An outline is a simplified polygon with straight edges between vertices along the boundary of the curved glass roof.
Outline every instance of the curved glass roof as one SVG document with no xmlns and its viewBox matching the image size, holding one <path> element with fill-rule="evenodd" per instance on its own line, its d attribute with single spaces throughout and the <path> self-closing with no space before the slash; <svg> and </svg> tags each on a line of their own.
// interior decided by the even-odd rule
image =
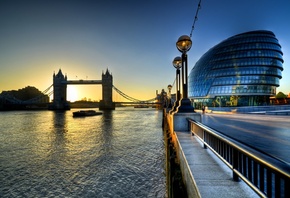
<svg viewBox="0 0 290 198">
<path fill-rule="evenodd" d="M 261 30 L 243 33 L 233 36 L 225 40 L 208 50 L 197 62 L 191 71 L 188 78 L 189 88 L 188 93 L 190 98 L 202 98 L 207 97 L 212 98 L 218 95 L 273 95 L 275 92 L 275 88 L 279 86 L 279 81 L 282 77 L 283 65 L 283 54 L 279 43 L 273 32 Z"/>
</svg>

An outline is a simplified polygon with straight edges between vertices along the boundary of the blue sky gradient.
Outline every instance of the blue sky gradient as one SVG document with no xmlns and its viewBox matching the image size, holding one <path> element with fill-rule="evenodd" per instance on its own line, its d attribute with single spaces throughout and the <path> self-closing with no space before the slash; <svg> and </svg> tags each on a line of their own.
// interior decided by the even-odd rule
<svg viewBox="0 0 290 198">
<path fill-rule="evenodd" d="M 108 68 L 115 78 L 113 84 L 122 91 L 132 97 L 146 100 L 154 97 L 156 90 L 166 89 L 168 84 L 172 84 L 175 77 L 175 70 L 171 64 L 174 57 L 180 55 L 175 46 L 178 37 L 185 34 L 189 36 L 199 0 L 103 0 L 66 1 L 58 0 L 25 0 L 21 1 L 11 0 L 0 0 L 0 91 L 22 88 L 26 86 L 34 86 L 43 91 L 52 84 L 52 74 L 61 68 L 70 80 L 81 79 L 101 79 L 102 72 Z M 205 0 L 201 2 L 201 7 L 192 37 L 193 45 L 188 54 L 190 71 L 194 64 L 206 51 L 226 38 L 243 32 L 255 30 L 268 30 L 273 31 L 281 44 L 284 55 L 284 70 L 280 82 L 280 86 L 277 90 L 288 94 L 290 90 L 290 51 L 289 47 L 290 39 L 290 26 L 288 25 L 290 16 L 290 0 L 245 0 L 241 1 L 223 0 Z M 68 100 L 74 100 L 86 97 L 96 101 L 101 99 L 101 85 L 77 86 L 69 85 L 68 90 Z M 115 100 L 121 100 L 120 96 L 115 96 Z"/>
</svg>

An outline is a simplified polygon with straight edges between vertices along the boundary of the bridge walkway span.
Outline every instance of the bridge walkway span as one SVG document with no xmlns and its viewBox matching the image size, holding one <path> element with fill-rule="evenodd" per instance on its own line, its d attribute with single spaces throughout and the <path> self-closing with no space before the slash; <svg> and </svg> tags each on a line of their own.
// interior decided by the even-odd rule
<svg viewBox="0 0 290 198">
<path fill-rule="evenodd" d="M 102 80 L 69 80 L 61 82 L 64 84 L 73 85 L 91 84 L 102 84 Z"/>
</svg>

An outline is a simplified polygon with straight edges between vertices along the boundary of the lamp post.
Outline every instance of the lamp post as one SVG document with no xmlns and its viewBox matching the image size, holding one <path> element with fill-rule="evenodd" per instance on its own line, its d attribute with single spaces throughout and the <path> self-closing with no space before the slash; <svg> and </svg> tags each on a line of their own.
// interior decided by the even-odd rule
<svg viewBox="0 0 290 198">
<path fill-rule="evenodd" d="M 177 50 L 178 49 L 182 54 L 182 99 L 180 102 L 180 104 L 177 110 L 179 112 L 194 112 L 194 107 L 192 106 L 190 101 L 188 97 L 188 69 L 187 54 L 186 54 L 190 49 L 192 45 L 192 42 L 189 36 L 185 35 L 182 36 L 181 35 L 176 43 Z"/>
<path fill-rule="evenodd" d="M 172 85 L 169 84 L 167 87 L 168 89 L 168 104 L 167 108 L 172 108 L 171 99 L 171 93 Z"/>
<path fill-rule="evenodd" d="M 168 104 L 166 103 L 168 102 L 167 98 L 167 94 L 164 90 L 163 88 L 161 94 L 161 95 L 163 103 L 163 107 L 166 108 L 167 108 Z"/>
<path fill-rule="evenodd" d="M 171 111 L 169 111 L 170 113 L 171 114 L 175 112 L 176 111 L 179 104 L 180 98 L 181 98 L 180 93 L 180 69 L 182 66 L 182 58 L 178 56 L 179 57 L 175 57 L 172 63 L 173 65 L 176 69 L 176 83 L 175 81 L 176 85 L 176 99 L 173 107 Z"/>
</svg>

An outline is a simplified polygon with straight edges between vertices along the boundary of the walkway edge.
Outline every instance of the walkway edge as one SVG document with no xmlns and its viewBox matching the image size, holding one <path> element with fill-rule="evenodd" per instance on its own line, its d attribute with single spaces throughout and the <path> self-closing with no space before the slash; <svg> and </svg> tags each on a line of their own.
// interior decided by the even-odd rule
<svg viewBox="0 0 290 198">
<path fill-rule="evenodd" d="M 187 189 L 188 197 L 204 197 L 208 198 L 225 197 L 245 198 L 248 197 L 258 197 L 250 188 L 241 182 L 237 182 L 233 181 L 230 169 L 228 172 L 221 166 L 222 162 L 218 163 L 209 152 L 208 150 L 203 148 L 198 140 L 188 132 L 184 131 L 178 132 L 173 132 L 176 137 L 178 158 L 180 163 L 180 166 L 184 182 Z"/>
<path fill-rule="evenodd" d="M 186 188 L 188 196 L 189 197 L 193 197 L 197 198 L 201 197 L 201 195 L 199 191 L 192 172 L 190 167 L 188 163 L 179 140 L 178 141 L 178 136 L 177 138 L 177 142 L 178 146 L 177 149 L 178 157 L 182 174 L 182 177 L 184 181 Z M 177 136 L 177 133 L 174 134 Z"/>
</svg>

